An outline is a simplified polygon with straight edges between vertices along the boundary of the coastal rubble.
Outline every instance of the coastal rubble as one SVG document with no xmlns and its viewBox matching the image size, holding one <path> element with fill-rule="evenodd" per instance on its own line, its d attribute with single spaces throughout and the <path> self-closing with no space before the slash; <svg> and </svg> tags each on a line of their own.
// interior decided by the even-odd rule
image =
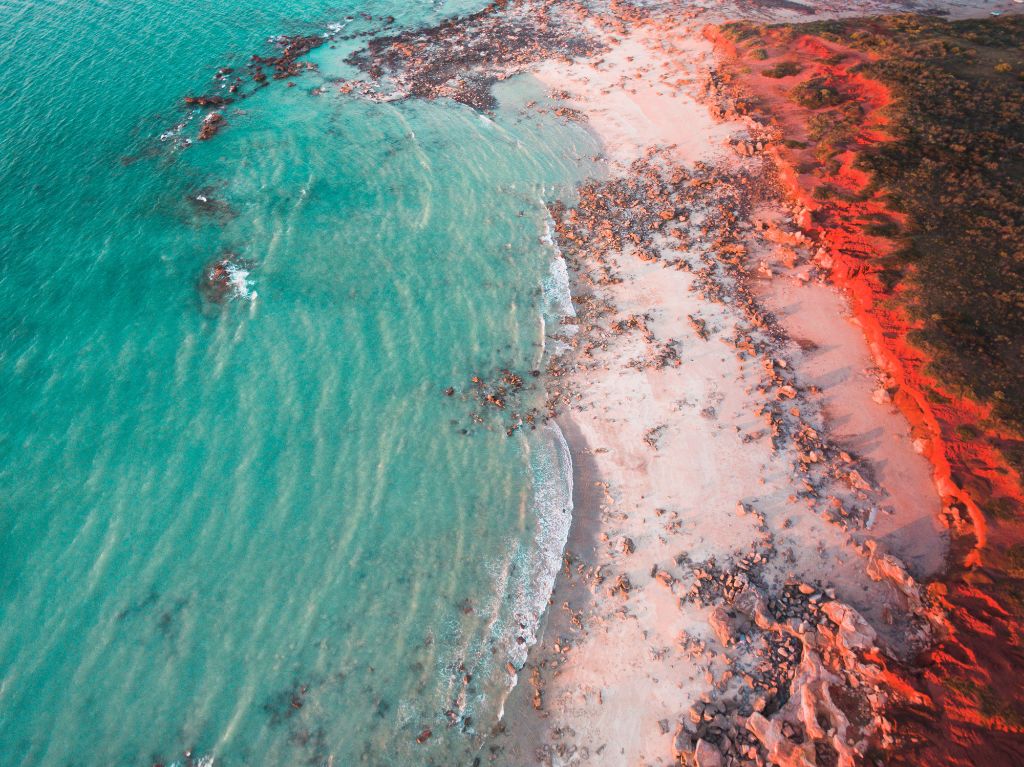
<svg viewBox="0 0 1024 767">
<path fill-rule="evenodd" d="M 1010 464 L 1020 438 L 998 420 L 1001 402 L 980 402 L 949 385 L 950 349 L 925 342 L 929 334 L 942 340 L 942 315 L 921 312 L 927 297 L 940 297 L 949 285 L 920 284 L 921 264 L 904 273 L 907 248 L 925 225 L 936 249 L 964 234 L 978 209 L 970 204 L 969 184 L 984 190 L 986 218 L 1006 205 L 998 163 L 975 162 L 980 173 L 966 181 L 955 170 L 959 158 L 985 154 L 992 140 L 951 142 L 934 125 L 962 131 L 967 105 L 961 108 L 952 93 L 984 92 L 964 81 L 986 76 L 969 62 L 977 56 L 1019 55 L 1020 21 L 950 24 L 932 18 L 891 17 L 866 23 L 855 19 L 841 26 L 757 28 L 731 25 L 706 31 L 723 55 L 723 64 L 706 89 L 720 111 L 738 108 L 781 139 L 768 150 L 779 171 L 793 219 L 807 244 L 809 273 L 844 289 L 879 371 L 873 402 L 898 408 L 911 426 L 914 450 L 928 458 L 941 501 L 939 517 L 952 534 L 950 557 L 936 579 L 922 587 L 902 564 L 867 544 L 869 576 L 887 584 L 900 606 L 923 617 L 915 643 L 927 641 L 924 655 L 888 682 L 903 693 L 890 709 L 903 739 L 893 753 L 900 760 L 939 759 L 955 764 L 1020 762 L 1021 679 L 1006 666 L 1020 632 L 1019 599 L 1008 594 L 1020 571 L 1005 569 L 1005 552 L 1021 547 L 1012 509 L 1021 507 L 1020 475 Z M 892 170 L 872 176 L 871 156 L 900 156 L 905 163 L 901 175 L 913 177 L 914 157 L 925 158 L 948 196 L 934 203 L 940 210 L 951 192 L 966 195 L 957 205 L 964 218 L 943 231 L 906 205 L 907 188 L 892 188 Z M 1006 107 L 1000 130 L 1019 133 L 1019 112 Z M 783 61 L 791 61 L 797 76 L 781 79 L 764 75 Z M 1000 235 L 999 251 L 1019 237 L 1019 227 L 1008 224 Z M 981 289 L 967 273 L 956 278 L 974 298 Z M 982 381 L 993 369 L 981 361 L 967 379 Z M 1013 289 L 1014 277 L 1007 273 L 998 278 L 1000 292 Z M 921 97 L 932 105 L 922 122 L 917 111 Z M 958 364 L 971 368 L 977 352 L 970 352 Z M 829 91 L 820 98 L 809 98 L 810 87 Z M 1000 105 L 1020 98 L 1012 93 Z"/>
<path fill-rule="evenodd" d="M 261 56 L 257 54 L 252 54 L 248 67 L 255 82 L 263 83 L 267 80 L 264 67 L 273 69 L 272 79 L 280 80 L 298 76 L 304 72 L 315 70 L 317 66 L 310 62 L 299 62 L 299 58 L 328 42 L 328 37 L 322 34 L 312 35 L 280 36 L 272 41 L 281 53 L 276 56 Z"/>
<path fill-rule="evenodd" d="M 200 129 L 198 135 L 198 140 L 203 141 L 210 139 L 224 127 L 226 126 L 226 121 L 221 112 L 211 112 L 202 120 Z"/>
<path fill-rule="evenodd" d="M 719 341 L 755 379 L 753 415 L 765 424 L 748 444 L 765 441 L 771 454 L 790 461 L 791 503 L 800 505 L 845 536 L 865 530 L 877 500 L 870 468 L 830 440 L 819 420 L 812 391 L 800 383 L 799 372 L 788 358 L 789 338 L 751 289 L 751 253 L 764 230 L 744 225 L 764 199 L 775 199 L 771 172 L 699 163 L 688 169 L 673 161 L 668 150 L 651 150 L 613 178 L 582 185 L 575 205 L 551 204 L 557 242 L 573 274 L 579 332 L 574 338 L 574 357 L 563 365 L 576 367 L 575 384 L 605 369 L 614 343 L 644 348 L 655 369 L 664 339 L 655 316 L 620 310 L 614 298 L 628 281 L 622 259 L 690 275 L 690 291 L 707 307 L 719 307 L 715 334 L 689 314 L 680 318 L 701 341 Z M 720 672 L 706 672 L 716 690 L 707 704 L 690 710 L 673 734 L 677 758 L 683 763 L 855 764 L 871 751 L 891 744 L 891 726 L 885 715 L 888 664 L 926 645 L 930 638 L 925 601 L 910 598 L 921 591 L 894 557 L 872 547 L 850 548 L 859 564 L 844 577 L 902 588 L 900 599 L 877 590 L 872 611 L 886 638 L 829 587 L 791 580 L 781 588 L 773 584 L 796 564 L 792 549 L 808 534 L 755 503 L 736 501 L 736 516 L 753 525 L 752 547 L 720 566 L 713 559 L 675 572 L 655 564 L 646 579 L 675 593 L 677 582 L 683 585 L 680 610 L 686 602 L 701 607 L 715 651 L 707 643 L 699 656 Z M 609 572 L 602 566 L 587 580 L 629 608 L 637 594 L 646 599 L 645 582 L 637 583 L 632 572 Z M 547 765 L 571 752 L 565 742 L 537 755 Z M 651 450 L 657 451 L 664 426 L 653 426 L 641 435 Z M 640 544 L 629 534 L 630 547 L 618 547 L 632 557 Z M 541 683 L 535 682 L 537 706 L 546 706 Z M 542 659 L 531 673 L 542 680 L 547 663 Z M 665 526 L 669 535 L 680 533 L 678 521 Z M 715 406 L 701 411 L 714 422 Z"/>
<path fill-rule="evenodd" d="M 616 368 L 661 376 L 728 349 L 748 398 L 748 416 L 737 421 L 734 391 L 695 401 L 681 389 L 675 411 L 692 408 L 714 434 L 735 421 L 736 440 L 782 470 L 760 502 L 754 494 L 730 502 L 746 531 L 722 560 L 693 564 L 683 557 L 651 563 L 650 556 L 704 523 L 676 503 L 655 507 L 632 495 L 628 511 L 617 497 L 627 489 L 598 481 L 594 504 L 609 525 L 588 557 L 566 552 L 560 614 L 556 641 L 546 640 L 530 655 L 524 701 L 550 734 L 530 755 L 542 765 L 601 761 L 607 752 L 588 718 L 565 719 L 565 712 L 587 706 L 616 711 L 619 691 L 587 681 L 607 644 L 596 644 L 596 632 L 625 636 L 642 620 L 651 663 L 693 675 L 676 685 L 701 701 L 688 711 L 655 707 L 656 742 L 673 742 L 677 761 L 688 764 L 852 764 L 891 744 L 889 667 L 927 645 L 941 613 L 922 590 L 899 578 L 895 559 L 862 546 L 883 504 L 873 468 L 848 447 L 832 442 L 817 400 L 821 391 L 803 382 L 789 350 L 796 343 L 759 299 L 756 281 L 775 276 L 764 250 L 773 247 L 790 269 L 813 261 L 800 230 L 758 218 L 765 205 L 778 205 L 780 184 L 767 155 L 778 135 L 747 125 L 728 142 L 738 162 L 676 161 L 673 146 L 651 149 L 602 180 L 582 185 L 574 202 L 550 204 L 556 241 L 570 268 L 576 327 L 568 352 L 543 373 L 543 383 L 557 392 L 546 417 L 599 418 L 587 414 L 605 406 L 588 388 Z M 460 39 L 453 28 L 381 43 L 360 64 L 376 84 L 343 85 L 380 98 L 384 82 L 399 97 L 452 98 L 482 110 L 494 106 L 471 76 L 452 78 L 454 64 L 431 46 L 438 40 Z M 631 283 L 657 279 L 651 269 L 677 275 L 693 298 L 670 331 L 662 313 L 620 305 Z M 674 417 L 636 425 L 637 439 L 654 454 L 679 455 Z M 671 599 L 688 627 L 675 644 L 656 638 L 649 613 Z M 491 760 L 522 757 L 526 746 L 502 726 Z M 508 395 L 481 380 L 472 382 L 484 407 L 505 412 Z M 574 94 L 552 93 L 565 101 L 566 121 L 590 116 Z M 541 53 L 530 49 L 502 60 L 510 73 Z M 734 106 L 720 112 L 720 119 L 737 121 L 746 111 Z M 825 550 L 844 550 L 832 566 L 825 564 Z M 628 21 L 643 28 L 642 13 Z M 888 576 L 873 581 L 882 566 Z"/>
<path fill-rule="evenodd" d="M 490 86 L 534 63 L 556 56 L 590 56 L 602 49 L 596 37 L 588 33 L 579 21 L 587 12 L 579 2 L 559 3 L 551 1 L 528 3 L 499 0 L 473 14 L 448 20 L 428 29 L 414 30 L 371 40 L 367 47 L 350 55 L 346 61 L 367 73 L 379 93 L 430 99 L 448 98 L 482 111 L 492 110 L 496 104 Z"/>
</svg>

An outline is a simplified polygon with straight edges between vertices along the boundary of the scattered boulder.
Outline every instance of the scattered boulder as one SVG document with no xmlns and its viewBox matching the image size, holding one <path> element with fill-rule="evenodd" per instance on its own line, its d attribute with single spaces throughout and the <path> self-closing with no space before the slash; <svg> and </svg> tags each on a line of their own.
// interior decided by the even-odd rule
<svg viewBox="0 0 1024 767">
<path fill-rule="evenodd" d="M 786 737 L 783 730 L 785 723 L 776 718 L 771 720 L 757 712 L 753 712 L 747 719 L 746 727 L 758 739 L 768 752 L 768 757 L 771 762 L 782 767 L 817 767 L 816 755 L 813 747 L 810 743 L 798 744 Z"/>
<path fill-rule="evenodd" d="M 211 112 L 203 119 L 198 136 L 199 141 L 204 141 L 210 139 L 226 125 L 226 120 L 220 112 Z"/>
<path fill-rule="evenodd" d="M 693 755 L 693 761 L 696 767 L 724 767 L 724 763 L 722 755 L 718 748 L 709 742 L 702 739 L 698 739 Z"/>
<path fill-rule="evenodd" d="M 232 298 L 241 298 L 253 301 L 256 296 L 249 278 L 253 263 L 229 252 L 218 256 L 204 267 L 199 282 L 199 291 L 208 302 L 215 304 L 223 303 Z"/>
<path fill-rule="evenodd" d="M 732 623 L 727 610 L 721 606 L 713 608 L 708 618 L 708 622 L 718 641 L 724 646 L 729 646 L 732 642 L 733 636 Z"/>
</svg>

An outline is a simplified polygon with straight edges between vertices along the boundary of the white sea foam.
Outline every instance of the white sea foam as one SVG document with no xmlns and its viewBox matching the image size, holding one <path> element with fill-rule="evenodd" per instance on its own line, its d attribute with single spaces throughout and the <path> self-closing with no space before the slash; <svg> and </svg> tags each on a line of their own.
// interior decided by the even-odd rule
<svg viewBox="0 0 1024 767">
<path fill-rule="evenodd" d="M 186 120 L 177 124 L 170 129 L 160 134 L 159 140 L 165 141 L 178 137 L 191 119 L 191 114 Z"/>
<path fill-rule="evenodd" d="M 555 223 L 546 205 L 540 200 L 542 206 L 545 212 L 544 231 L 540 238 L 541 243 L 547 246 L 551 251 L 551 259 L 549 267 L 549 275 L 542 285 L 546 301 L 546 310 L 552 315 L 576 317 L 572 302 L 567 265 L 561 252 L 554 240 Z"/>
<path fill-rule="evenodd" d="M 573 475 L 570 451 L 562 431 L 554 421 L 550 421 L 544 426 L 545 443 L 535 447 L 529 455 L 533 480 L 533 508 L 535 519 L 534 549 L 528 572 L 528 582 L 517 584 L 514 615 L 527 625 L 520 634 L 527 642 L 514 644 L 511 660 L 518 669 L 525 662 L 528 649 L 536 642 L 541 619 L 547 606 L 560 567 L 572 520 Z"/>
<path fill-rule="evenodd" d="M 237 265 L 229 264 L 225 270 L 228 276 L 228 282 L 235 296 L 250 301 L 255 301 L 257 297 L 257 293 L 253 290 L 253 282 L 249 278 L 250 274 L 249 270 Z"/>
<path fill-rule="evenodd" d="M 515 564 L 515 576 L 508 578 L 503 590 L 511 604 L 512 623 L 505 632 L 507 659 L 518 669 L 524 665 L 530 648 L 537 642 L 541 625 L 560 567 L 572 520 L 573 470 L 570 451 L 562 431 L 554 421 L 549 421 L 535 436 L 526 440 L 532 479 L 532 509 L 535 527 L 532 541 L 516 544 L 510 564 Z M 572 302 L 567 265 L 554 240 L 555 223 L 541 199 L 545 214 L 544 231 L 539 240 L 548 249 L 549 261 L 548 274 L 541 281 L 543 300 L 540 315 L 542 354 L 561 351 L 562 342 L 557 342 L 552 351 L 548 349 L 547 326 L 552 325 L 560 335 L 569 335 L 576 331 L 575 325 L 562 325 L 562 318 L 576 316 Z M 505 567 L 506 573 L 513 572 L 513 567 Z"/>
<path fill-rule="evenodd" d="M 486 701 L 491 691 L 497 704 L 495 714 L 499 720 L 504 715 L 504 702 L 517 680 L 505 671 L 509 663 L 518 670 L 525 664 L 529 650 L 538 640 L 540 629 L 561 563 L 571 524 L 573 486 L 571 457 L 567 443 L 559 427 L 552 420 L 525 440 L 532 483 L 529 512 L 532 528 L 529 537 L 510 536 L 504 554 L 487 566 L 493 589 L 491 603 L 480 607 L 490 615 L 482 631 L 471 636 L 462 634 L 456 622 L 443 628 L 453 636 L 453 652 L 444 658 L 440 666 L 448 684 L 443 699 L 452 703 L 460 718 L 479 718 L 476 709 Z M 475 695 L 468 697 L 460 683 L 466 669 L 486 669 L 493 682 Z"/>
<path fill-rule="evenodd" d="M 547 328 L 549 324 L 555 328 L 554 332 L 564 336 L 573 336 L 578 330 L 575 324 L 562 324 L 562 318 L 576 316 L 572 301 L 567 265 L 560 250 L 554 241 L 554 233 L 555 223 L 545 206 L 544 232 L 539 239 L 550 250 L 549 273 L 541 282 L 544 301 L 541 318 L 541 340 L 546 351 L 548 343 Z M 559 340 L 554 345 L 553 352 L 557 354 L 566 348 L 564 342 Z"/>
<path fill-rule="evenodd" d="M 445 700 L 454 702 L 460 718 L 477 717 L 474 710 L 490 695 L 485 689 L 474 696 L 463 696 L 460 681 L 466 668 L 486 668 L 496 686 L 487 686 L 497 698 L 497 718 L 503 717 L 505 699 L 517 681 L 505 671 L 509 663 L 518 670 L 525 664 L 529 650 L 538 640 L 543 620 L 561 563 L 572 520 L 573 472 L 569 447 L 558 425 L 551 420 L 535 432 L 528 433 L 522 443 L 526 451 L 531 481 L 529 508 L 523 510 L 533 526 L 528 536 L 509 536 L 503 554 L 487 565 L 493 596 L 488 605 L 480 605 L 480 613 L 488 616 L 486 624 L 476 636 L 463 636 L 456 624 L 444 628 L 453 634 L 453 652 L 440 662 L 448 682 Z M 539 238 L 549 258 L 548 274 L 541 280 L 542 300 L 539 315 L 541 334 L 541 366 L 550 346 L 556 353 L 562 348 L 560 340 L 548 345 L 545 328 L 551 327 L 562 336 L 575 332 L 575 325 L 562 325 L 562 318 L 576 316 L 571 297 L 567 265 L 554 241 L 554 221 L 547 215 L 543 233 Z"/>
<path fill-rule="evenodd" d="M 195 767 L 214 767 L 215 759 L 212 755 L 204 755 L 186 763 Z M 178 761 L 170 763 L 169 767 L 185 767 L 185 763 Z"/>
<path fill-rule="evenodd" d="M 559 571 L 572 520 L 573 481 L 571 455 L 565 438 L 557 424 L 550 420 L 533 442 L 528 459 L 533 481 L 532 506 L 534 528 L 531 540 L 515 543 L 510 549 L 511 554 L 502 584 L 505 597 L 511 609 L 510 620 L 503 625 L 494 624 L 493 629 L 502 632 L 497 638 L 506 660 L 519 670 L 525 664 L 529 649 L 537 642 L 543 617 Z M 499 719 L 503 714 L 503 704 L 498 713 Z M 509 690 L 516 684 L 513 678 Z"/>
<path fill-rule="evenodd" d="M 543 282 L 543 287 L 549 314 L 561 317 L 575 317 L 576 313 L 572 304 L 567 266 L 563 257 L 559 253 L 550 260 L 549 273 L 547 277 Z"/>
</svg>

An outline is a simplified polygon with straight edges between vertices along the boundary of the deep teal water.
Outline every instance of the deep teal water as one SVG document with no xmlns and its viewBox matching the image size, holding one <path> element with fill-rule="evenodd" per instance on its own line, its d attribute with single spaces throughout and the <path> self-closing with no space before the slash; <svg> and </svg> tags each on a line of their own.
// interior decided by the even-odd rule
<svg viewBox="0 0 1024 767">
<path fill-rule="evenodd" d="M 229 126 L 213 140 L 183 149 L 157 138 L 188 116 L 181 97 L 209 90 L 217 66 L 242 64 L 274 34 L 319 31 L 359 10 L 418 26 L 476 5 L 255 0 L 117 3 L 0 1 L 0 631 L 0 765 L 137 765 L 185 763 L 185 751 L 222 765 L 468 765 L 498 715 L 509 680 L 506 662 L 520 663 L 559 556 L 571 497 L 568 460 L 559 433 L 549 427 L 506 437 L 496 421 L 470 424 L 471 402 L 441 392 L 506 366 L 521 371 L 540 366 L 547 327 L 565 308 L 556 252 L 546 242 L 543 200 L 566 194 L 585 173 L 594 145 L 580 129 L 521 112 L 517 105 L 539 94 L 529 81 L 503 83 L 493 120 L 451 103 L 370 103 L 339 93 L 324 76 L 344 73 L 345 43 L 313 53 L 323 72 L 273 86 L 225 111 Z M 226 250 L 246 259 L 250 295 L 211 306 L 196 290 L 204 266 Z M 230 215 L 206 215 L 189 200 L 201 189 L 226 205 Z M 422 746 L 415 739 L 428 726 L 434 735 Z"/>
</svg>

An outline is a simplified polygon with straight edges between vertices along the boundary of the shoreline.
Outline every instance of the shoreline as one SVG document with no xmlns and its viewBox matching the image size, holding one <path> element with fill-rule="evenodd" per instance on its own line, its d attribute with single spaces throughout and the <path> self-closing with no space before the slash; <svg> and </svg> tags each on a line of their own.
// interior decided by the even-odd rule
<svg viewBox="0 0 1024 767">
<path fill-rule="evenodd" d="M 642 758 L 654 763 L 695 753 L 684 716 L 696 706 L 712 711 L 723 698 L 738 698 L 732 684 L 742 653 L 730 647 L 729 624 L 717 625 L 705 606 L 685 604 L 688 581 L 701 582 L 701 563 L 740 559 L 735 543 L 746 542 L 750 559 L 768 569 L 783 536 L 789 538 L 788 563 L 763 579 L 768 583 L 816 583 L 812 590 L 836 588 L 895 641 L 886 619 L 906 630 L 918 617 L 888 618 L 905 609 L 886 583 L 867 575 L 875 551 L 863 545 L 871 536 L 816 519 L 795 524 L 790 516 L 777 529 L 769 519 L 780 513 L 796 513 L 793 481 L 768 449 L 751 461 L 749 409 L 754 378 L 741 360 L 737 367 L 714 331 L 736 319 L 728 305 L 713 306 L 693 292 L 692 269 L 666 269 L 664 262 L 688 254 L 661 242 L 659 264 L 620 253 L 600 262 L 597 271 L 567 254 L 574 302 L 590 300 L 590 288 L 599 288 L 615 317 L 638 318 L 639 336 L 625 340 L 582 310 L 579 348 L 600 339 L 582 358 L 607 357 L 572 376 L 582 403 L 558 417 L 573 459 L 574 509 L 564 566 L 555 583 L 541 635 L 506 706 L 501 732 L 492 739 L 499 764 L 631 764 Z M 654 146 L 670 145 L 669 159 L 683 168 L 701 162 L 725 165 L 748 162 L 736 148 L 736 134 L 747 134 L 751 126 L 734 120 L 713 120 L 698 96 L 711 46 L 693 27 L 658 53 L 677 57 L 670 86 L 655 55 L 631 34 L 602 55 L 599 66 L 546 63 L 534 71 L 570 109 L 580 111 L 604 145 L 614 179 Z M 912 476 L 912 492 L 932 493 L 935 503 L 920 515 L 930 529 L 917 538 L 918 573 L 929 576 L 943 562 L 946 543 L 934 523 L 940 505 L 924 460 L 914 452 L 905 433 L 897 447 L 887 446 L 880 462 L 897 456 Z M 847 328 L 842 345 L 856 359 L 870 359 L 862 333 L 846 318 L 845 301 L 834 291 L 790 277 L 785 289 L 825 291 L 814 299 L 823 328 Z M 867 426 L 892 431 L 894 415 L 872 400 L 871 376 L 846 374 L 839 383 L 880 410 Z M 677 341 L 682 347 L 680 366 L 636 372 L 636 360 Z M 824 416 L 821 392 L 797 395 L 821 421 L 845 421 L 855 414 L 849 410 Z M 780 203 L 747 215 L 783 231 L 790 225 Z M 673 394 L 699 391 L 704 407 L 682 412 Z M 734 729 L 726 755 L 758 750 Z M 751 715 L 772 708 L 771 701 L 754 697 L 740 707 Z M 649 120 L 660 103 L 671 103 L 674 121 Z M 747 260 L 778 245 L 763 239 L 750 245 Z M 832 561 L 806 561 L 805 549 L 829 551 Z M 903 497 L 892 516 L 907 518 L 912 498 Z M 606 91 L 618 91 L 618 110 L 610 116 Z M 865 430 L 863 417 L 845 436 L 848 443 Z M 671 493 L 671 484 L 699 486 L 700 492 Z M 717 710 L 710 718 L 722 733 L 727 711 Z M 721 508 L 717 521 L 700 513 L 699 506 Z M 779 299 L 761 286 L 754 287 L 760 299 Z M 866 479 L 859 495 L 879 489 Z M 900 538 L 898 525 L 888 525 L 889 537 Z M 836 377 L 826 364 L 817 378 Z M 709 741 L 696 738 L 707 760 Z M 799 359 L 798 375 L 813 364 Z M 731 473 L 717 473 L 732 460 Z M 633 97 L 634 110 L 621 108 Z M 703 440 L 720 444 L 708 450 Z"/>
<path fill-rule="evenodd" d="M 5 347 L 11 401 L 7 556 L 3 741 L 23 764 L 119 763 L 174 767 L 277 764 L 461 767 L 1024 767 L 1024 0 L 486 0 L 474 6 L 400 3 L 356 9 L 305 4 L 218 9 L 159 7 L 92 9 L 89 37 L 80 38 L 81 6 L 11 15 L 8 50 L 35 72 L 8 99 L 10 178 L 27 182 L 11 202 L 10 257 L 2 292 L 12 309 Z M 138 60 L 131 73 L 146 89 L 123 105 L 123 63 Z M 173 57 L 150 56 L 170 39 Z"/>
<path fill-rule="evenodd" d="M 777 144 L 785 139 L 769 116 L 749 114 L 750 104 L 731 97 L 704 24 L 733 18 L 790 23 L 916 9 L 912 4 L 880 2 L 863 8 L 772 2 L 698 8 L 562 5 L 542 0 L 535 4 L 494 3 L 476 14 L 431 29 L 376 41 L 371 51 L 351 60 L 372 79 L 342 85 L 371 97 L 448 98 L 487 111 L 493 82 L 529 72 L 547 86 L 555 115 L 584 124 L 601 140 L 608 176 L 579 186 L 577 204 L 549 204 L 557 245 L 569 268 L 577 328 L 571 358 L 552 372 L 547 414 L 566 426 L 574 467 L 586 464 L 573 490 L 591 482 L 591 495 L 575 504 L 569 544 L 535 645 L 513 691 L 489 746 L 489 762 L 505 764 L 724 764 L 851 765 L 913 747 L 894 717 L 933 705 L 922 689 L 918 656 L 944 641 L 950 626 L 940 581 L 918 584 L 942 575 L 959 554 L 942 525 L 950 522 L 918 433 L 889 398 L 892 383 L 854 301 L 833 284 Z M 937 11 L 959 17 L 989 12 L 993 7 L 951 2 Z"/>
</svg>

